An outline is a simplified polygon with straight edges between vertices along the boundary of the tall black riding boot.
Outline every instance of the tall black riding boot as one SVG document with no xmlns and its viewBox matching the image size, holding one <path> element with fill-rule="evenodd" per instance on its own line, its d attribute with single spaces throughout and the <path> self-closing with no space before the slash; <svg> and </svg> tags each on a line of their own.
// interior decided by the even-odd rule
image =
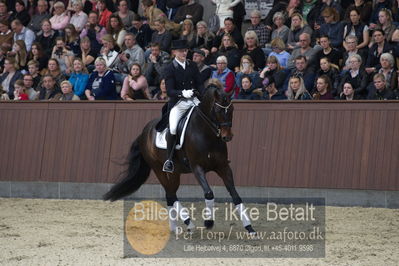
<svg viewBox="0 0 399 266">
<path fill-rule="evenodd" d="M 167 154 L 168 158 L 165 162 L 163 166 L 163 171 L 166 172 L 173 173 L 174 171 L 174 165 L 172 160 L 175 147 L 176 143 L 176 135 L 173 135 L 169 133 L 167 136 Z"/>
</svg>

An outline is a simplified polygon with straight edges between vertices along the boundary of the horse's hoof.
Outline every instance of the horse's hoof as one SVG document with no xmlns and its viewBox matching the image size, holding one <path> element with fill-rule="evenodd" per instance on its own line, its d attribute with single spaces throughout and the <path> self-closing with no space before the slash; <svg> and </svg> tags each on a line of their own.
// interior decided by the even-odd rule
<svg viewBox="0 0 399 266">
<path fill-rule="evenodd" d="M 204 223 L 204 227 L 205 225 L 206 229 L 212 229 L 214 225 L 214 220 L 205 220 Z"/>
<path fill-rule="evenodd" d="M 254 229 L 253 229 L 251 225 L 248 225 L 244 228 L 249 232 L 247 233 L 253 234 L 251 233 L 256 233 Z"/>
</svg>

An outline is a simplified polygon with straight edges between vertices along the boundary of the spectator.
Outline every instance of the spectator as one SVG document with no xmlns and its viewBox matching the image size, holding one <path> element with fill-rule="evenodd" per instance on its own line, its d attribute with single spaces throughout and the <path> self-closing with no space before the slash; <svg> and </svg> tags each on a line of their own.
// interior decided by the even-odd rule
<svg viewBox="0 0 399 266">
<path fill-rule="evenodd" d="M 70 18 L 65 10 L 65 6 L 63 2 L 59 1 L 54 4 L 54 15 L 50 18 L 51 26 L 52 24 L 52 29 L 57 31 L 60 33 L 62 33 L 66 26 L 68 25 Z"/>
<path fill-rule="evenodd" d="M 2 47 L 6 47 L 10 48 L 12 47 L 13 39 L 13 33 L 10 29 L 10 25 L 8 21 L 6 20 L 0 20 L 0 43 Z"/>
<path fill-rule="evenodd" d="M 327 8 L 333 8 L 337 11 L 341 18 L 342 16 L 343 18 L 343 9 L 340 3 L 342 1 L 330 0 L 321 0 L 323 1 L 318 1 L 318 4 L 311 9 L 306 18 L 306 20 L 309 26 L 316 32 L 320 30 L 320 25 L 324 24 L 324 20 L 321 14 Z"/>
<path fill-rule="evenodd" d="M 94 69 L 94 61 L 97 56 L 97 54 L 93 49 L 92 51 L 90 39 L 86 36 L 82 38 L 80 42 L 80 52 L 78 57 L 81 58 L 83 63 L 85 67 L 91 70 Z"/>
<path fill-rule="evenodd" d="M 14 42 L 14 43 L 12 51 L 9 54 L 9 56 L 14 56 L 17 63 L 17 67 L 20 71 L 24 73 L 27 71 L 27 67 L 28 55 L 26 49 L 25 42 L 22 40 L 18 40 Z"/>
<path fill-rule="evenodd" d="M 29 100 L 29 97 L 27 93 L 26 94 L 26 89 L 22 80 L 17 80 L 14 85 L 14 100 Z"/>
<path fill-rule="evenodd" d="M 151 43 L 159 43 L 161 47 L 161 50 L 166 52 L 170 52 L 170 50 L 172 39 L 172 35 L 165 27 L 165 19 L 161 18 L 156 20 L 155 19 L 153 27 L 155 31 L 153 32 L 151 40 Z"/>
<path fill-rule="evenodd" d="M 105 0 L 99 0 L 97 1 L 97 5 L 98 19 L 99 20 L 98 24 L 103 27 L 106 27 L 107 23 L 109 20 L 112 13 L 111 11 L 107 9 Z"/>
<path fill-rule="evenodd" d="M 83 5 L 81 0 L 74 0 L 76 1 L 72 1 L 68 2 L 73 4 L 72 5 L 74 13 L 71 17 L 69 23 L 73 25 L 78 33 L 79 33 L 82 31 L 86 24 L 88 20 L 88 16 L 87 15 L 83 10 Z"/>
<path fill-rule="evenodd" d="M 112 14 L 110 17 L 108 22 L 107 23 L 106 29 L 108 34 L 112 35 L 112 36 L 116 42 L 120 49 L 122 49 L 123 44 L 126 33 L 127 33 L 125 29 L 123 29 L 123 25 L 121 20 L 119 16 L 115 14 Z"/>
<path fill-rule="evenodd" d="M 11 12 L 8 11 L 8 8 L 6 3 L 2 1 L 0 1 L 0 21 L 9 21 L 10 16 Z"/>
<path fill-rule="evenodd" d="M 259 94 L 255 93 L 254 92 L 254 87 L 252 83 L 252 81 L 250 77 L 246 75 L 244 75 L 241 80 L 240 86 L 241 88 L 239 93 L 237 99 L 242 100 L 260 100 L 261 98 Z"/>
<path fill-rule="evenodd" d="M 233 37 L 229 34 L 225 34 L 223 37 L 222 42 L 219 48 L 219 51 L 215 54 L 217 59 L 217 57 L 222 55 L 226 57 L 228 63 L 227 68 L 234 71 L 238 71 L 240 62 L 241 54 L 239 50 L 238 49 L 237 45 L 234 41 Z"/>
<path fill-rule="evenodd" d="M 236 73 L 235 82 L 240 88 L 240 92 L 243 88 L 241 86 L 242 82 L 242 78 L 247 75 L 250 79 L 250 81 L 252 86 L 251 91 L 259 87 L 261 87 L 260 77 L 258 72 L 254 70 L 254 63 L 252 59 L 249 55 L 245 55 L 241 58 L 240 67 L 240 71 Z"/>
<path fill-rule="evenodd" d="M 291 76 L 289 80 L 289 84 L 287 92 L 287 99 L 290 100 L 311 100 L 312 98 L 311 96 L 305 87 L 304 81 L 301 76 Z"/>
<path fill-rule="evenodd" d="M 350 82 L 355 90 L 355 95 L 360 98 L 366 98 L 367 94 L 368 75 L 367 75 L 366 71 L 362 68 L 361 69 L 362 59 L 359 55 L 355 54 L 351 56 L 350 56 L 348 60 L 350 65 L 349 70 L 350 71 L 345 72 L 341 78 L 340 84 L 338 89 L 339 89 L 338 93 L 341 94 L 343 86 L 346 82 Z"/>
<path fill-rule="evenodd" d="M 299 40 L 300 42 L 300 47 L 294 50 L 293 51 L 289 59 L 287 66 L 289 69 L 293 69 L 295 66 L 295 61 L 297 57 L 301 55 L 306 57 L 307 61 L 308 68 L 309 68 L 313 71 L 315 71 L 316 67 L 315 63 L 317 50 L 311 47 L 310 45 L 311 41 L 311 36 L 307 33 L 302 33 Z"/>
<path fill-rule="evenodd" d="M 31 19 L 29 14 L 26 8 L 25 2 L 21 0 L 16 0 L 15 3 L 15 12 L 12 13 L 9 19 L 11 21 L 17 19 L 22 23 L 24 27 L 28 26 L 30 19 Z"/>
<path fill-rule="evenodd" d="M 9 98 L 13 100 L 14 94 L 14 85 L 16 81 L 22 78 L 22 74 L 17 68 L 17 64 L 14 57 L 7 57 L 5 60 L 4 64 L 4 68 L 3 72 L 0 76 L 0 84 L 3 89 L 4 92 L 7 93 Z"/>
<path fill-rule="evenodd" d="M 277 38 L 281 38 L 284 43 L 287 43 L 288 39 L 288 35 L 290 30 L 284 23 L 285 23 L 285 18 L 284 14 L 280 12 L 276 12 L 273 17 L 274 28 L 271 35 L 271 40 L 275 40 Z"/>
<path fill-rule="evenodd" d="M 379 16 L 379 12 L 384 9 L 389 9 L 390 11 L 392 6 L 391 3 L 393 1 L 387 0 L 376 0 L 372 2 L 374 3 L 374 5 L 372 9 L 372 11 L 370 20 L 370 24 L 369 24 L 371 29 L 375 29 L 377 22 L 378 24 Z"/>
<path fill-rule="evenodd" d="M 151 46 L 151 52 L 149 56 L 146 60 L 146 65 L 145 76 L 152 92 L 158 87 L 162 78 L 164 69 L 166 65 L 170 62 L 170 57 L 168 53 L 164 51 L 161 51 L 160 46 L 160 44 L 156 43 L 152 43 Z"/>
<path fill-rule="evenodd" d="M 154 2 L 151 0 L 143 0 L 142 2 L 142 6 L 144 15 L 148 20 L 147 22 L 151 28 L 151 29 L 155 30 L 155 26 L 154 22 L 160 20 L 158 19 L 163 19 L 165 26 L 166 30 L 171 31 L 171 34 L 178 36 L 181 30 L 181 25 L 173 22 L 167 19 L 164 12 L 154 6 Z"/>
<path fill-rule="evenodd" d="M 132 23 L 132 27 L 128 30 L 134 34 L 135 34 L 137 43 L 139 44 L 142 49 L 146 49 L 148 47 L 151 42 L 151 40 L 153 32 L 148 24 L 144 24 L 141 17 L 137 16 L 133 19 Z"/>
<path fill-rule="evenodd" d="M 308 91 L 309 92 L 313 91 L 315 75 L 314 71 L 312 67 L 309 67 L 309 63 L 306 58 L 305 56 L 299 55 L 295 60 L 295 68 L 291 70 L 291 74 L 288 77 L 297 76 L 303 77 L 302 78 L 305 86 Z M 287 79 L 285 84 L 284 89 L 285 90 L 289 84 L 288 82 L 289 80 Z"/>
<path fill-rule="evenodd" d="M 86 36 L 90 39 L 91 47 L 91 51 L 92 49 L 95 54 L 99 53 L 102 46 L 102 38 L 106 33 L 106 28 L 99 25 L 98 24 L 98 16 L 96 12 L 90 12 L 88 16 L 88 22 L 85 27 L 82 31 L 80 35 L 81 40 L 82 39 Z"/>
<path fill-rule="evenodd" d="M 259 46 L 259 42 L 256 33 L 253 31 L 247 31 L 245 35 L 245 46 L 242 54 L 247 55 L 249 55 L 254 63 L 254 69 L 257 71 L 264 68 L 265 64 L 265 55 L 263 51 Z"/>
<path fill-rule="evenodd" d="M 141 67 L 138 63 L 134 63 L 131 68 L 130 74 L 124 79 L 123 86 L 121 92 L 121 98 L 124 100 L 131 101 L 141 99 L 151 99 L 150 95 L 147 81 L 144 75 L 142 75 Z"/>
<path fill-rule="evenodd" d="M 200 73 L 200 79 L 202 84 L 204 84 L 210 77 L 212 73 L 212 69 L 207 65 L 204 63 L 205 59 L 205 52 L 202 50 L 198 49 L 194 49 L 193 54 L 193 62 L 195 62 L 196 63 Z"/>
<path fill-rule="evenodd" d="M 65 44 L 67 49 L 72 51 L 74 55 L 74 56 L 78 56 L 80 53 L 80 41 L 79 34 L 76 30 L 74 25 L 72 24 L 68 24 L 65 29 Z"/>
<path fill-rule="evenodd" d="M 350 82 L 345 82 L 343 85 L 343 90 L 340 95 L 340 100 L 359 100 L 362 98 L 357 94 L 355 92 L 355 90 L 353 86 Z"/>
<path fill-rule="evenodd" d="M 91 12 L 97 12 L 97 0 L 85 0 L 84 3 L 83 11 L 87 14 L 89 14 Z"/>
<path fill-rule="evenodd" d="M 337 90 L 339 85 L 340 79 L 340 75 L 339 70 L 337 66 L 332 64 L 331 63 L 327 57 L 325 57 L 320 59 L 320 68 L 316 74 L 316 82 L 319 77 L 323 76 L 327 76 L 330 80 L 331 85 L 330 90 L 330 91 L 334 97 L 337 96 Z M 314 91 L 316 91 L 317 87 L 317 81 L 315 85 Z"/>
<path fill-rule="evenodd" d="M 154 95 L 152 99 L 155 100 L 164 100 L 168 101 L 169 98 L 167 94 L 165 82 L 165 79 L 162 79 L 159 86 L 159 91 Z"/>
<path fill-rule="evenodd" d="M 231 35 L 237 45 L 238 49 L 242 49 L 244 44 L 244 41 L 240 31 L 235 27 L 234 23 L 232 18 L 226 18 L 224 21 L 224 28 L 220 28 L 217 34 L 214 42 L 213 47 L 211 50 L 212 53 L 216 52 L 218 47 L 221 45 L 223 37 L 227 34 Z"/>
<path fill-rule="evenodd" d="M 319 63 L 321 58 L 327 57 L 329 61 L 330 62 L 338 67 L 341 65 L 342 58 L 343 56 L 341 51 L 335 48 L 331 47 L 330 39 L 328 36 L 324 35 L 322 36 L 321 36 L 319 41 L 322 49 L 317 52 L 315 56 L 315 63 Z M 318 65 L 317 67 L 316 65 L 316 69 L 319 69 Z"/>
<path fill-rule="evenodd" d="M 42 21 L 47 20 L 49 20 L 51 16 L 48 12 L 48 2 L 45 0 L 40 0 L 38 1 L 37 2 L 37 12 L 36 14 L 32 16 L 32 18 L 29 23 L 29 25 L 28 27 L 37 34 L 41 29 L 41 27 Z"/>
<path fill-rule="evenodd" d="M 282 68 L 287 68 L 289 57 L 290 59 L 290 55 L 285 49 L 285 44 L 282 39 L 278 38 L 275 38 L 271 43 L 271 47 L 272 51 L 273 52 L 269 53 L 269 57 L 274 56 L 278 59 L 278 61 Z"/>
<path fill-rule="evenodd" d="M 67 80 L 66 80 L 61 83 L 61 88 L 62 94 L 59 99 L 59 100 L 64 101 L 76 101 L 80 100 L 79 96 L 75 95 L 72 89 L 72 84 Z"/>
<path fill-rule="evenodd" d="M 380 62 L 380 58 L 381 54 L 386 53 L 396 54 L 395 53 L 394 49 L 385 39 L 385 33 L 384 31 L 380 29 L 376 29 L 373 33 L 374 44 L 370 47 L 368 55 L 366 64 L 365 65 L 365 69 L 368 74 L 370 74 L 374 72 L 381 67 Z"/>
<path fill-rule="evenodd" d="M 352 55 L 357 54 L 361 56 L 361 58 L 364 58 L 363 64 L 366 62 L 367 58 L 367 47 L 364 48 L 366 49 L 357 49 L 358 44 L 357 41 L 357 37 L 352 35 L 350 35 L 346 37 L 344 46 L 346 50 L 343 54 L 343 58 L 342 67 L 343 70 L 348 70 L 350 66 L 348 60 L 348 58 Z"/>
<path fill-rule="evenodd" d="M 195 43 L 195 47 L 201 49 L 206 49 L 203 51 L 207 54 L 205 54 L 206 57 L 209 53 L 212 47 L 213 41 L 214 43 L 215 36 L 213 33 L 208 30 L 208 27 L 205 21 L 199 21 L 196 25 L 197 33 L 196 31 L 195 39 L 196 37 Z"/>
<path fill-rule="evenodd" d="M 309 0 L 306 0 L 302 1 L 302 8 L 301 13 L 305 22 L 313 29 L 313 24 L 309 23 L 308 15 L 311 11 L 311 10 L 317 6 L 319 1 Z"/>
<path fill-rule="evenodd" d="M 367 99 L 372 100 L 391 100 L 395 99 L 395 95 L 394 94 L 391 90 L 387 88 L 386 83 L 385 76 L 382 74 L 378 73 L 374 75 L 373 80 L 373 85 L 370 89 Z"/>
<path fill-rule="evenodd" d="M 120 18 L 124 28 L 126 29 L 132 26 L 132 22 L 135 18 L 138 15 L 132 11 L 128 9 L 128 1 L 126 0 L 120 0 L 118 6 L 118 11 L 113 14 L 116 15 Z"/>
<path fill-rule="evenodd" d="M 332 89 L 331 81 L 329 77 L 325 75 L 321 75 L 321 76 L 317 78 L 316 83 L 316 89 L 313 95 L 313 99 L 316 100 L 334 100 L 334 98 L 331 92 L 333 88 Z"/>
<path fill-rule="evenodd" d="M 134 63 L 136 63 L 140 65 L 144 65 L 145 60 L 144 59 L 144 52 L 140 46 L 136 43 L 134 34 L 130 33 L 126 33 L 124 42 L 126 49 L 120 54 L 118 56 L 114 65 L 113 69 L 116 82 L 122 84 L 125 78 L 130 71 L 129 70 Z"/>
<path fill-rule="evenodd" d="M 204 9 L 202 5 L 198 3 L 197 4 L 195 0 L 188 0 L 186 3 L 178 8 L 176 13 L 173 19 L 175 23 L 180 23 L 184 21 L 186 19 L 190 19 L 194 25 L 200 21 L 201 21 L 203 17 L 203 13 Z"/>
<path fill-rule="evenodd" d="M 52 76 L 55 82 L 56 87 L 59 88 L 62 81 L 66 79 L 65 75 L 61 72 L 60 66 L 58 61 L 54 58 L 50 58 L 48 61 L 48 67 L 42 71 L 42 76 L 48 75 Z"/>
<path fill-rule="evenodd" d="M 100 53 L 101 54 L 101 58 L 103 58 L 106 63 L 106 67 L 108 68 L 112 68 L 114 67 L 119 54 L 119 48 L 116 44 L 115 40 L 113 38 L 110 34 L 107 34 L 103 36 L 102 40 L 103 46 Z"/>
<path fill-rule="evenodd" d="M 225 19 L 230 18 L 232 21 L 233 24 L 233 7 L 237 5 L 238 5 L 241 0 L 212 0 L 213 3 L 216 4 L 216 9 L 215 14 L 218 15 L 219 19 L 220 24 L 221 23 L 225 21 Z"/>
<path fill-rule="evenodd" d="M 8 53 L 9 53 L 10 50 L 11 49 L 5 46 L 0 46 L 0 73 L 2 73 L 3 72 L 4 64 L 6 58 Z"/>
<path fill-rule="evenodd" d="M 50 55 L 55 44 L 55 40 L 57 36 L 57 34 L 53 29 L 52 31 L 51 22 L 46 19 L 42 21 L 41 26 L 41 30 L 42 31 L 38 32 L 36 41 L 40 44 L 44 54 L 46 55 Z"/>
<path fill-rule="evenodd" d="M 344 30 L 344 34 L 343 36 L 345 40 L 346 40 L 346 37 L 351 36 L 356 36 L 358 44 L 357 43 L 356 49 L 367 49 L 370 40 L 368 27 L 365 23 L 361 22 L 361 15 L 359 10 L 355 8 L 349 11 L 349 22 L 345 25 Z M 348 50 L 346 41 L 343 44 L 343 45 L 346 50 Z"/>
<path fill-rule="evenodd" d="M 391 53 L 383 53 L 380 57 L 380 63 L 381 67 L 378 71 L 378 73 L 383 74 L 385 79 L 385 85 L 387 89 L 392 91 L 396 91 L 398 87 L 397 88 L 398 82 L 397 84 L 398 75 L 396 71 L 395 70 L 395 60 Z"/>
<path fill-rule="evenodd" d="M 271 80 L 273 80 L 275 86 L 278 90 L 282 90 L 283 88 L 286 77 L 286 73 L 285 72 L 279 63 L 279 62 L 276 56 L 270 55 L 267 59 L 266 67 L 264 68 L 260 74 L 260 79 L 262 80 L 262 84 L 266 86 L 269 85 Z"/>
<path fill-rule="evenodd" d="M 343 48 L 342 47 L 343 37 L 343 25 L 341 21 L 340 20 L 339 14 L 334 8 L 328 7 L 322 12 L 322 15 L 324 19 L 325 23 L 320 26 L 319 36 L 328 36 L 332 47 L 339 49 Z"/>
<path fill-rule="evenodd" d="M 30 51 L 31 49 L 32 44 L 34 41 L 36 36 L 35 36 L 34 32 L 27 28 L 23 26 L 21 22 L 17 19 L 12 21 L 11 26 L 12 29 L 14 33 L 13 39 L 15 43 L 16 40 L 24 40 L 26 45 L 27 51 Z"/>
<path fill-rule="evenodd" d="M 259 47 L 264 47 L 266 43 L 269 43 L 270 39 L 270 29 L 264 25 L 261 21 L 261 12 L 258 10 L 253 10 L 250 15 L 251 23 L 252 24 L 248 27 L 247 32 L 249 31 L 253 31 L 256 33 L 259 43 Z"/>
<path fill-rule="evenodd" d="M 26 89 L 25 91 L 28 96 L 28 99 L 31 100 L 38 100 L 39 96 L 39 91 L 36 91 L 35 86 L 34 88 L 34 83 L 32 75 L 28 74 L 25 74 L 23 77 L 23 82 L 24 86 Z"/>
<path fill-rule="evenodd" d="M 117 100 L 117 95 L 115 85 L 115 81 L 114 76 L 112 71 L 107 69 L 107 65 L 105 60 L 100 57 L 95 60 L 95 71 L 90 75 L 88 83 L 86 87 L 85 94 L 88 100 L 92 101 L 95 100 Z"/>
<path fill-rule="evenodd" d="M 282 90 L 278 90 L 276 86 L 275 80 L 272 78 L 271 78 L 266 86 L 266 88 L 263 94 L 263 95 L 262 99 L 269 100 L 286 100 L 287 98 L 283 92 Z"/>
<path fill-rule="evenodd" d="M 88 72 L 83 62 L 80 58 L 75 58 L 73 61 L 73 70 L 70 76 L 69 81 L 71 83 L 73 90 L 74 94 L 78 96 L 81 99 L 85 97 L 85 89 L 88 82 L 89 76 Z"/>
<path fill-rule="evenodd" d="M 39 100 L 59 100 L 61 96 L 62 96 L 61 91 L 57 85 L 55 80 L 53 76 L 49 74 L 47 74 L 43 76 L 43 78 L 42 85 L 40 89 Z"/>
<path fill-rule="evenodd" d="M 378 18 L 378 22 L 373 29 L 382 29 L 385 33 L 385 40 L 390 43 L 393 41 L 393 35 L 397 27 L 393 22 L 391 10 L 383 8 L 379 12 Z M 372 43 L 369 45 L 372 46 Z"/>
<path fill-rule="evenodd" d="M 196 44 L 195 29 L 193 23 L 190 19 L 185 19 L 183 22 L 182 32 L 180 35 L 180 39 L 183 40 L 187 40 L 188 46 L 191 51 L 195 46 Z"/>
<path fill-rule="evenodd" d="M 58 61 L 59 66 L 62 73 L 68 75 L 72 72 L 72 62 L 74 57 L 74 53 L 66 47 L 64 39 L 61 37 L 57 37 L 56 40 L 56 44 L 53 49 L 51 56 L 51 58 L 52 58 Z"/>
<path fill-rule="evenodd" d="M 274 15 L 276 12 L 280 12 L 284 14 L 286 23 L 287 26 L 290 27 L 290 19 L 297 13 L 298 15 L 301 11 L 301 1 L 297 0 L 291 0 L 287 1 L 279 1 L 275 2 L 275 3 L 265 19 L 265 24 L 269 26 L 271 30 L 271 26 L 273 23 L 273 19 Z"/>
<path fill-rule="evenodd" d="M 354 0 L 354 4 L 350 5 L 346 10 L 344 18 L 349 18 L 351 9 L 352 10 L 355 9 L 359 10 L 360 14 L 360 21 L 366 24 L 368 24 L 370 20 L 372 11 L 372 1 L 364 0 Z"/>
<path fill-rule="evenodd" d="M 230 70 L 227 66 L 227 57 L 222 55 L 217 58 L 216 62 L 217 66 L 216 71 L 215 69 L 212 73 L 211 79 L 218 79 L 223 85 L 224 91 L 228 93 L 231 93 L 234 98 L 237 98 L 239 92 L 239 88 L 235 83 L 234 72 Z"/>
<path fill-rule="evenodd" d="M 28 73 L 33 79 L 33 85 L 32 85 L 35 90 L 38 90 L 40 85 L 41 80 L 41 76 L 39 72 L 39 62 L 35 60 L 30 60 L 28 63 L 28 68 L 29 72 Z"/>
<path fill-rule="evenodd" d="M 313 31 L 312 30 L 308 25 L 306 25 L 301 14 L 297 13 L 294 13 L 291 18 L 291 26 L 290 30 L 288 34 L 287 45 L 288 49 L 293 50 L 293 49 L 301 47 L 300 39 L 300 35 L 302 35 L 302 34 L 307 32 L 308 36 L 312 36 Z M 310 41 L 309 44 L 310 46 Z"/>
</svg>

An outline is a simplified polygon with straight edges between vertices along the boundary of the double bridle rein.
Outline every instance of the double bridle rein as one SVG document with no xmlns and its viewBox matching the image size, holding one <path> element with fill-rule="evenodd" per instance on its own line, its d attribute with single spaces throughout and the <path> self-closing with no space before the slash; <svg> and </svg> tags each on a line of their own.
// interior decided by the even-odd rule
<svg viewBox="0 0 399 266">
<path fill-rule="evenodd" d="M 200 114 L 200 115 L 212 130 L 217 137 L 220 137 L 221 129 L 221 127 L 232 127 L 232 122 L 226 122 L 220 123 L 211 119 L 206 115 L 203 113 L 201 109 L 197 106 L 198 113 Z M 212 105 L 211 113 L 215 113 L 214 105 L 215 107 L 215 105 L 223 109 L 224 109 L 225 116 L 232 104 L 232 102 L 228 103 L 230 104 L 226 106 L 224 106 L 216 102 L 215 101 L 213 107 Z"/>
</svg>

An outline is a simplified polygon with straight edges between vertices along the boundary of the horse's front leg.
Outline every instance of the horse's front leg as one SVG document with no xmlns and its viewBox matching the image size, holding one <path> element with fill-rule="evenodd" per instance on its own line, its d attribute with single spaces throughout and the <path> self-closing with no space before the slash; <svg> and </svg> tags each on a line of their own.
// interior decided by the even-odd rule
<svg viewBox="0 0 399 266">
<path fill-rule="evenodd" d="M 224 167 L 216 170 L 217 174 L 221 177 L 228 191 L 231 196 L 236 208 L 245 229 L 251 234 L 256 235 L 255 231 L 252 227 L 250 219 L 249 219 L 247 211 L 243 203 L 241 198 L 236 190 L 234 183 L 233 174 L 231 169 L 229 165 L 227 165 Z"/>
<path fill-rule="evenodd" d="M 207 229 L 211 229 L 213 227 L 214 223 L 214 195 L 207 181 L 205 172 L 202 167 L 198 166 L 193 166 L 192 169 L 194 174 L 201 186 L 204 192 L 205 202 L 206 210 L 205 208 L 204 219 L 205 217 L 204 225 Z"/>
</svg>

